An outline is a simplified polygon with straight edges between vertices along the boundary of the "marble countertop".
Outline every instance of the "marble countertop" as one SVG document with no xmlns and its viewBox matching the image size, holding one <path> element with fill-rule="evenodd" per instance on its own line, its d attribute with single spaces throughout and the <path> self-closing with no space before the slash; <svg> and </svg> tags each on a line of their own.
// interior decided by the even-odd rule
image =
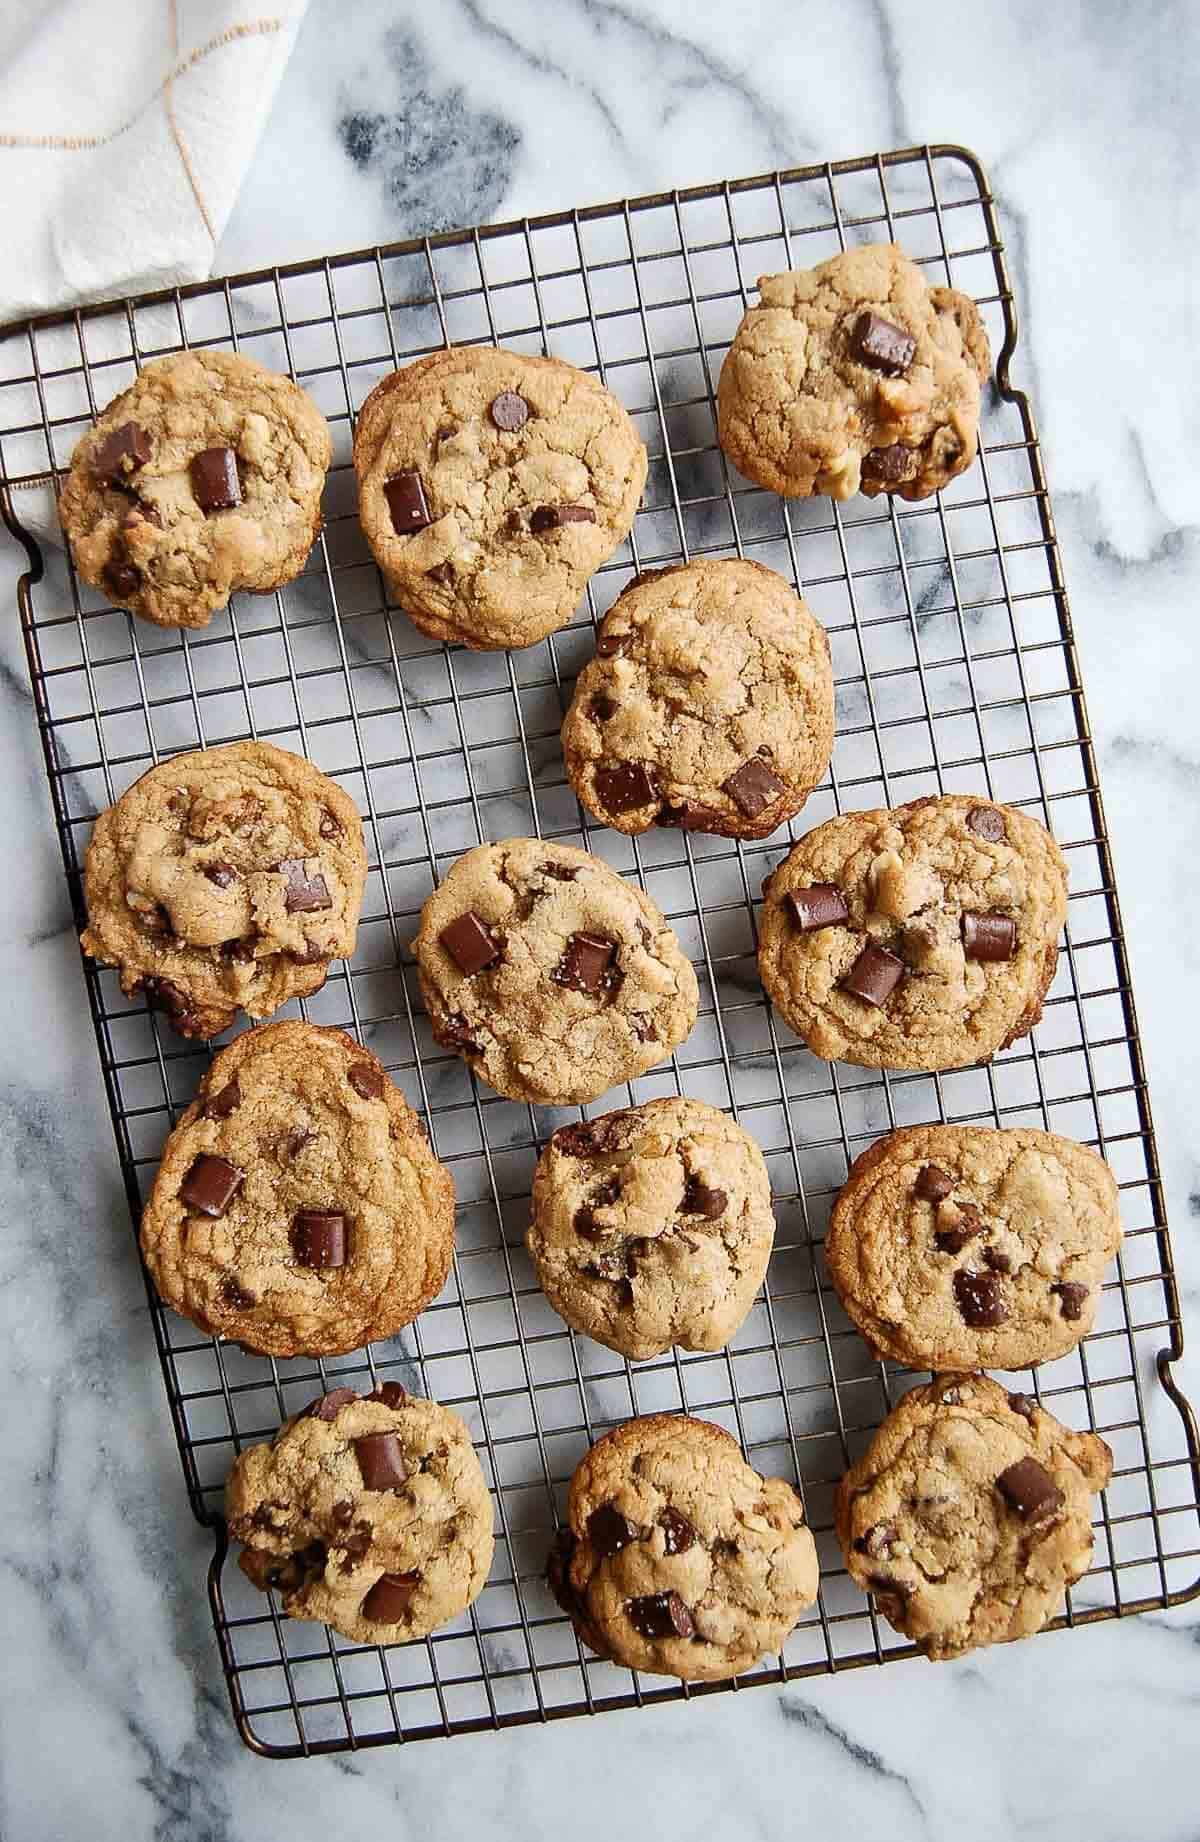
<svg viewBox="0 0 1200 1842">
<path fill-rule="evenodd" d="M 1184 1303 L 1200 1348 L 1200 1178 L 1194 1121 L 1200 1054 L 1193 1022 L 1200 942 L 1186 919 L 1200 908 L 1200 738 L 1195 715 L 1200 546 L 1196 515 L 1196 243 L 1200 214 L 1194 122 L 1200 23 L 1184 0 L 1149 9 L 850 0 L 836 9 L 805 0 L 448 0 L 423 8 L 387 0 L 315 0 L 215 264 L 224 273 L 423 231 L 927 140 L 964 142 L 980 153 L 998 195 L 1023 326 L 1014 375 L 1030 389 L 1043 436 L 1116 859 Z M 1200 1663 L 1198 1608 L 1101 1625 L 934 1668 L 920 1662 L 651 1711 L 323 1761 L 265 1762 L 244 1751 L 231 1724 L 203 1589 L 209 1542 L 187 1513 L 103 1098 L 15 619 L 0 643 L 0 752 L 8 793 L 7 876 L 0 880 L 0 969 L 8 1021 L 0 1041 L 0 1161 L 6 1205 L 0 1368 L 9 1413 L 0 1458 L 0 1582 L 7 1661 L 0 1675 L 0 1834 L 15 1841 L 157 1837 L 186 1842 L 388 1834 L 434 1840 L 477 1834 L 752 1838 L 804 1831 L 918 1842 L 1054 1837 L 1162 1842 L 1196 1833 L 1200 1813 L 1193 1760 Z M 1 544 L 0 599 L 10 602 L 18 553 Z M 1182 1378 L 1200 1395 L 1195 1357 Z"/>
</svg>

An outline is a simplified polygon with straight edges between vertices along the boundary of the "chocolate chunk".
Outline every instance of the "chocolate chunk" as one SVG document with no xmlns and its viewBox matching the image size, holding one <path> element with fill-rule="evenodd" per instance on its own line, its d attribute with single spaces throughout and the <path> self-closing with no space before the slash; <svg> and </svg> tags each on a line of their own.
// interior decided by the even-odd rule
<svg viewBox="0 0 1200 1842">
<path fill-rule="evenodd" d="M 295 1257 L 300 1265 L 313 1270 L 326 1270 L 346 1266 L 348 1258 L 348 1224 L 344 1214 L 333 1211 L 301 1210 L 294 1216 L 290 1238 Z"/>
<path fill-rule="evenodd" d="M 446 1047 L 471 1053 L 481 1053 L 481 1046 L 474 1038 L 466 1018 L 459 1012 L 440 1019 L 431 1017 L 431 1026 L 435 1041 Z"/>
<path fill-rule="evenodd" d="M 228 887 L 238 880 L 237 872 L 228 863 L 218 862 L 207 866 L 204 870 L 205 877 L 216 886 L 223 889 Z"/>
<path fill-rule="evenodd" d="M 235 451 L 228 447 L 213 447 L 194 456 L 190 464 L 190 476 L 193 494 L 202 511 L 206 513 L 234 507 L 241 503 L 242 497 Z"/>
<path fill-rule="evenodd" d="M 332 1422 L 342 1407 L 360 1398 L 355 1390 L 348 1387 L 339 1387 L 328 1392 L 314 1400 L 304 1411 L 306 1417 L 312 1417 L 327 1422 Z"/>
<path fill-rule="evenodd" d="M 1026 1456 L 1008 1467 L 996 1479 L 996 1488 L 1024 1523 L 1038 1524 L 1054 1516 L 1063 1505 L 1064 1495 L 1045 1468 L 1034 1457 Z"/>
<path fill-rule="evenodd" d="M 403 1406 L 408 1397 L 406 1389 L 396 1381 L 386 1380 L 376 1385 L 367 1399 L 380 1402 L 390 1409 L 397 1409 Z"/>
<path fill-rule="evenodd" d="M 1005 1274 L 1012 1273 L 1012 1263 L 1010 1257 L 1000 1249 L 990 1246 L 983 1249 L 983 1258 L 989 1269 L 996 1273 Z"/>
<path fill-rule="evenodd" d="M 982 1232 L 983 1224 L 977 1212 L 964 1212 L 962 1220 L 954 1226 L 935 1233 L 935 1244 L 939 1251 L 953 1255 L 957 1254 L 974 1238 Z"/>
<path fill-rule="evenodd" d="M 904 480 L 915 471 L 916 451 L 897 442 L 887 446 L 870 450 L 863 459 L 861 471 L 867 479 L 885 484 L 894 484 Z"/>
<path fill-rule="evenodd" d="M 318 873 L 309 878 L 306 871 L 306 860 L 302 858 L 280 860 L 272 868 L 286 878 L 285 908 L 288 913 L 305 913 L 332 908 L 332 899 L 323 876 Z"/>
<path fill-rule="evenodd" d="M 671 1591 L 636 1598 L 630 1601 L 627 1608 L 630 1621 L 635 1631 L 649 1640 L 672 1637 L 689 1638 L 694 1635 L 694 1624 L 690 1610 L 677 1592 Z"/>
<path fill-rule="evenodd" d="M 385 1076 L 381 1068 L 372 1063 L 362 1062 L 354 1064 L 349 1070 L 347 1077 L 349 1084 L 360 1097 L 370 1100 L 381 1098 L 384 1092 Z"/>
<path fill-rule="evenodd" d="M 617 945 L 607 938 L 580 932 L 570 936 L 563 956 L 552 976 L 557 983 L 569 989 L 591 993 L 611 989 Z"/>
<path fill-rule="evenodd" d="M 699 1176 L 693 1174 L 688 1177 L 685 1187 L 682 1205 L 682 1213 L 690 1215 L 697 1215 L 706 1219 L 716 1219 L 725 1213 L 728 1202 L 727 1193 L 722 1189 L 708 1186 Z"/>
<path fill-rule="evenodd" d="M 785 902 L 801 931 L 808 932 L 844 922 L 848 919 L 848 908 L 842 893 L 835 885 L 822 883 L 789 892 L 785 898 Z"/>
<path fill-rule="evenodd" d="M 551 1143 L 561 1155 L 579 1158 L 599 1155 L 613 1148 L 620 1135 L 619 1129 L 626 1110 L 621 1110 L 595 1119 L 575 1122 L 559 1129 L 552 1135 Z"/>
<path fill-rule="evenodd" d="M 869 944 L 861 952 L 842 981 L 842 988 L 874 1007 L 881 1008 L 893 991 L 904 978 L 906 969 L 903 962 L 895 955 L 874 944 Z"/>
<path fill-rule="evenodd" d="M 968 959 L 984 962 L 1000 962 L 1010 960 L 1016 951 L 1017 939 L 1016 922 L 1010 917 L 1002 914 L 965 911 L 962 918 L 962 934 L 965 954 Z"/>
<path fill-rule="evenodd" d="M 200 1154 L 194 1161 L 180 1189 L 179 1195 L 183 1201 L 205 1215 L 214 1218 L 222 1216 L 244 1182 L 244 1172 L 223 1158 L 209 1154 Z"/>
<path fill-rule="evenodd" d="M 596 795 L 601 805 L 611 812 L 622 813 L 657 803 L 657 793 L 652 771 L 647 763 L 638 760 L 598 766 L 594 775 Z"/>
<path fill-rule="evenodd" d="M 851 337 L 851 354 L 868 367 L 890 376 L 900 376 L 909 368 L 916 350 L 916 339 L 904 329 L 868 310 L 859 316 Z"/>
<path fill-rule="evenodd" d="M 950 1175 L 941 1167 L 931 1164 L 923 1167 L 919 1173 L 914 1186 L 914 1194 L 917 1198 L 935 1203 L 945 1199 L 953 1192 L 954 1183 Z"/>
<path fill-rule="evenodd" d="M 412 534 L 426 527 L 432 522 L 421 477 L 416 471 L 401 471 L 384 483 L 384 492 L 395 532 L 400 535 Z"/>
<path fill-rule="evenodd" d="M 573 522 L 596 522 L 596 514 L 592 508 L 575 504 L 537 506 L 530 514 L 529 527 L 532 533 L 538 535 Z"/>
<path fill-rule="evenodd" d="M 425 571 L 428 579 L 444 586 L 451 586 L 455 578 L 454 566 L 447 560 Z"/>
<path fill-rule="evenodd" d="M 104 583 L 117 602 L 121 603 L 135 594 L 140 586 L 142 579 L 141 571 L 129 560 L 113 560 L 103 572 Z"/>
<path fill-rule="evenodd" d="M 894 1525 L 885 1522 L 881 1522 L 871 1526 L 854 1544 L 855 1549 L 873 1559 L 886 1559 L 891 1556 L 898 1538 L 898 1532 Z"/>
<path fill-rule="evenodd" d="M 338 819 L 329 809 L 324 808 L 322 814 L 319 825 L 319 835 L 324 838 L 330 838 L 341 835 L 342 828 Z"/>
<path fill-rule="evenodd" d="M 602 627 L 598 634 L 596 642 L 596 652 L 599 657 L 606 658 L 617 656 L 623 651 L 632 636 L 628 630 L 612 630 Z"/>
<path fill-rule="evenodd" d="M 207 1099 L 204 1105 L 204 1116 L 211 1119 L 225 1119 L 239 1106 L 242 1097 L 239 1083 L 236 1077 L 228 1082 L 214 1095 Z"/>
<path fill-rule="evenodd" d="M 92 465 L 96 477 L 105 482 L 122 487 L 132 474 L 146 464 L 151 458 L 152 444 L 149 433 L 139 425 L 131 421 L 108 433 L 95 449 Z"/>
<path fill-rule="evenodd" d="M 954 1274 L 954 1291 L 960 1314 L 969 1326 L 975 1328 L 993 1328 L 1007 1320 L 1009 1313 L 1003 1298 L 1001 1281 L 995 1274 L 975 1272 L 961 1268 Z"/>
<path fill-rule="evenodd" d="M 661 1511 L 658 1521 L 664 1532 L 665 1542 L 665 1554 L 672 1555 L 685 1552 L 693 1546 L 697 1538 L 694 1526 L 681 1512 L 670 1506 Z"/>
<path fill-rule="evenodd" d="M 230 1310 L 246 1310 L 252 1307 L 257 1301 L 256 1295 L 242 1286 L 234 1276 L 228 1275 L 222 1281 L 220 1291 L 221 1302 Z"/>
<path fill-rule="evenodd" d="M 618 707 L 616 700 L 604 692 L 599 692 L 592 697 L 589 707 L 589 715 L 598 722 L 603 722 L 608 720 L 615 714 Z"/>
<path fill-rule="evenodd" d="M 729 795 L 742 813 L 750 819 L 757 818 L 787 790 L 786 785 L 760 756 L 752 756 L 745 761 L 722 783 L 722 790 Z"/>
<path fill-rule="evenodd" d="M 1060 1297 L 1062 1317 L 1069 1321 L 1077 1321 L 1082 1317 L 1085 1303 L 1089 1295 L 1089 1288 L 1085 1285 L 1075 1282 L 1063 1282 L 1052 1285 L 1050 1291 Z"/>
<path fill-rule="evenodd" d="M 587 1523 L 587 1534 L 590 1545 L 601 1558 L 609 1558 L 640 1538 L 640 1529 L 620 1512 L 613 1503 L 605 1503 L 598 1507 L 590 1516 Z"/>
<path fill-rule="evenodd" d="M 1032 1424 L 1036 1409 L 1036 1401 L 1031 1397 L 1023 1393 L 1010 1393 L 1007 1398 L 1009 1407 Z"/>
<path fill-rule="evenodd" d="M 372 1623 L 387 1624 L 401 1623 L 406 1619 L 421 1576 L 419 1570 L 397 1574 L 383 1574 L 375 1583 L 365 1597 L 361 1607 L 363 1617 Z"/>
<path fill-rule="evenodd" d="M 500 958 L 500 945 L 480 916 L 473 911 L 467 911 L 438 933 L 439 942 L 465 975 L 472 976 Z"/>
<path fill-rule="evenodd" d="M 999 809 L 993 806 L 979 806 L 971 809 L 966 816 L 966 824 L 976 835 L 991 843 L 1003 840 L 1006 834 L 1004 815 Z"/>
<path fill-rule="evenodd" d="M 360 1436 L 352 1442 L 365 1488 L 370 1490 L 387 1491 L 400 1488 L 410 1475 L 399 1437 L 391 1431 Z"/>
<path fill-rule="evenodd" d="M 528 419 L 530 412 L 529 404 L 518 392 L 507 390 L 500 393 L 492 402 L 490 408 L 491 418 L 498 429 L 505 432 L 515 432 L 522 428 Z"/>
</svg>

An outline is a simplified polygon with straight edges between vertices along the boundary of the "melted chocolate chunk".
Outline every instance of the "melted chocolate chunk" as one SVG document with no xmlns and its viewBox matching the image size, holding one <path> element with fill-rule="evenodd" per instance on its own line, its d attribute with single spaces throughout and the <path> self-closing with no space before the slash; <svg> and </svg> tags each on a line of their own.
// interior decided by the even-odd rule
<svg viewBox="0 0 1200 1842">
<path fill-rule="evenodd" d="M 207 866 L 204 870 L 205 877 L 216 886 L 223 889 L 230 886 L 239 879 L 236 871 L 229 864 L 222 862 L 217 862 Z"/>
<path fill-rule="evenodd" d="M 452 563 L 447 560 L 431 568 L 425 572 L 428 579 L 433 581 L 443 586 L 451 586 L 455 579 L 455 571 Z"/>
<path fill-rule="evenodd" d="M 801 932 L 809 932 L 845 922 L 848 917 L 848 908 L 841 891 L 833 884 L 815 884 L 806 888 L 788 892 L 785 902 Z"/>
<path fill-rule="evenodd" d="M 384 493 L 394 529 L 398 535 L 410 535 L 426 527 L 432 522 L 421 477 L 416 471 L 406 470 L 393 476 L 384 483 Z"/>
<path fill-rule="evenodd" d="M 620 1512 L 613 1503 L 605 1503 L 598 1507 L 588 1519 L 587 1528 L 588 1541 L 596 1553 L 602 1558 L 611 1557 L 633 1542 L 640 1538 L 640 1529 Z"/>
<path fill-rule="evenodd" d="M 694 1635 L 694 1623 L 690 1610 L 677 1592 L 671 1591 L 636 1598 L 630 1601 L 627 1608 L 630 1621 L 635 1631 L 648 1640 L 672 1637 L 689 1638 Z"/>
<path fill-rule="evenodd" d="M 624 649 L 631 637 L 628 630 L 611 630 L 603 625 L 597 634 L 596 647 L 597 655 L 604 658 L 618 656 Z"/>
<path fill-rule="evenodd" d="M 570 523 L 596 522 L 596 514 L 592 508 L 577 504 L 539 505 L 530 513 L 529 526 L 532 533 L 539 535 Z"/>
<path fill-rule="evenodd" d="M 234 1276 L 228 1275 L 221 1281 L 220 1296 L 222 1304 L 230 1310 L 246 1310 L 252 1307 L 257 1301 L 256 1295 L 242 1286 Z"/>
<path fill-rule="evenodd" d="M 1009 1407 L 1032 1424 L 1036 1409 L 1036 1401 L 1031 1397 L 1023 1393 L 1010 1393 L 1007 1398 Z"/>
<path fill-rule="evenodd" d="M 588 1201 L 577 1210 L 573 1219 L 573 1229 L 584 1238 L 595 1241 L 602 1238 L 605 1231 L 596 1221 L 596 1211 L 601 1208 L 609 1207 L 618 1199 L 620 1192 L 620 1180 L 613 1176 L 596 1189 Z"/>
<path fill-rule="evenodd" d="M 590 993 L 612 990 L 617 943 L 605 937 L 579 932 L 570 936 L 563 956 L 553 974 L 555 982 L 569 989 Z"/>
<path fill-rule="evenodd" d="M 966 911 L 962 918 L 962 934 L 965 956 L 969 959 L 981 962 L 1002 962 L 1011 959 L 1015 953 L 1017 944 L 1017 930 L 1015 920 L 1003 914 Z"/>
<path fill-rule="evenodd" d="M 983 1253 L 984 1262 L 990 1270 L 1000 1274 L 1009 1274 L 1012 1270 L 1012 1263 L 1010 1257 L 1000 1249 L 990 1246 L 984 1248 Z"/>
<path fill-rule="evenodd" d="M 979 837 L 989 842 L 998 842 L 1005 838 L 1006 832 L 1004 816 L 1001 810 L 993 806 L 979 806 L 971 809 L 966 816 L 967 827 Z"/>
<path fill-rule="evenodd" d="M 316 1136 L 305 1128 L 297 1128 L 287 1135 L 279 1148 L 284 1159 L 289 1162 L 294 1160 L 309 1142 Z"/>
<path fill-rule="evenodd" d="M 954 1291 L 959 1311 L 965 1322 L 972 1328 L 993 1328 L 1006 1321 L 1009 1315 L 1003 1296 L 1003 1289 L 999 1277 L 992 1273 L 976 1273 L 963 1268 L 954 1274 Z"/>
<path fill-rule="evenodd" d="M 722 784 L 722 790 L 727 793 L 745 816 L 752 819 L 757 818 L 787 790 L 786 785 L 760 756 L 752 756 L 742 763 Z"/>
<path fill-rule="evenodd" d="M 151 976 L 141 981 L 141 988 L 151 1006 L 166 1013 L 174 1026 L 184 1035 L 194 1028 L 198 1020 L 188 997 L 175 985 L 167 979 Z"/>
<path fill-rule="evenodd" d="M 688 1177 L 685 1187 L 682 1205 L 682 1213 L 690 1215 L 697 1215 L 706 1219 L 716 1219 L 725 1213 L 729 1198 L 724 1190 L 707 1185 L 702 1178 L 693 1174 Z"/>
<path fill-rule="evenodd" d="M 386 1380 L 377 1384 L 367 1398 L 371 1400 L 380 1402 L 389 1408 L 394 1410 L 403 1406 L 408 1397 L 406 1389 L 396 1381 Z"/>
<path fill-rule="evenodd" d="M 434 1039 L 442 1046 L 475 1054 L 482 1053 L 481 1045 L 473 1038 L 469 1024 L 461 1013 L 456 1013 L 441 1019 L 431 1018 L 431 1026 Z"/>
<path fill-rule="evenodd" d="M 589 707 L 589 714 L 596 722 L 603 722 L 609 720 L 616 713 L 618 705 L 615 699 L 605 692 L 600 692 L 592 696 Z"/>
<path fill-rule="evenodd" d="M 421 1576 L 419 1570 L 397 1574 L 383 1574 L 370 1589 L 362 1604 L 362 1616 L 371 1622 L 382 1624 L 398 1624 L 406 1619 Z"/>
<path fill-rule="evenodd" d="M 657 803 L 657 793 L 652 768 L 642 760 L 598 765 L 594 776 L 596 795 L 600 804 L 609 811 L 619 814 Z"/>
<path fill-rule="evenodd" d="M 319 833 L 322 838 L 330 838 L 341 835 L 342 827 L 336 816 L 329 809 L 324 808 L 322 814 L 319 825 Z"/>
<path fill-rule="evenodd" d="M 482 918 L 473 911 L 466 911 L 439 933 L 439 942 L 465 975 L 472 976 L 500 958 L 500 945 Z"/>
<path fill-rule="evenodd" d="M 194 456 L 190 464 L 190 477 L 193 494 L 202 511 L 207 514 L 217 510 L 233 508 L 243 502 L 235 452 L 230 447 L 213 447 Z"/>
<path fill-rule="evenodd" d="M 860 1537 L 854 1543 L 855 1549 L 873 1559 L 887 1559 L 891 1557 L 898 1539 L 898 1531 L 894 1525 L 885 1522 L 881 1522 L 873 1525 Z"/>
<path fill-rule="evenodd" d="M 491 419 L 497 428 L 504 432 L 516 432 L 524 426 L 530 415 L 530 406 L 520 394 L 509 389 L 500 393 L 490 404 Z"/>
<path fill-rule="evenodd" d="M 997 1490 L 1024 1523 L 1036 1525 L 1053 1517 L 1064 1504 L 1064 1495 L 1045 1468 L 1034 1457 L 1026 1456 L 1007 1468 L 996 1479 Z"/>
<path fill-rule="evenodd" d="M 342 1407 L 359 1398 L 355 1390 L 348 1387 L 338 1387 L 313 1400 L 304 1411 L 305 1417 L 312 1417 L 327 1422 L 333 1422 Z"/>
<path fill-rule="evenodd" d="M 577 1545 L 576 1538 L 568 1526 L 559 1526 L 547 1557 L 546 1572 L 547 1583 L 556 1603 L 571 1617 L 579 1616 L 582 1610 L 582 1603 L 570 1580 L 570 1568 Z"/>
<path fill-rule="evenodd" d="M 222 1216 L 244 1183 L 244 1172 L 223 1158 L 210 1154 L 201 1154 L 195 1159 L 180 1188 L 180 1199 L 211 1219 Z"/>
<path fill-rule="evenodd" d="M 235 1076 L 215 1094 L 206 1100 L 203 1109 L 205 1117 L 212 1119 L 225 1119 L 240 1105 L 242 1096 L 238 1080 Z"/>
<path fill-rule="evenodd" d="M 851 338 L 851 354 L 863 364 L 888 376 L 902 375 L 911 364 L 916 348 L 916 339 L 903 328 L 870 311 L 861 314 L 855 324 Z"/>
<path fill-rule="evenodd" d="M 108 433 L 94 450 L 92 465 L 95 476 L 103 482 L 117 486 L 124 486 L 132 474 L 148 462 L 153 454 L 150 434 L 139 425 L 131 421 Z"/>
<path fill-rule="evenodd" d="M 1081 1319 L 1086 1301 L 1089 1295 L 1089 1287 L 1077 1282 L 1061 1282 L 1051 1286 L 1050 1291 L 1059 1297 L 1062 1316 L 1069 1321 L 1077 1321 Z"/>
<path fill-rule="evenodd" d="M 931 1164 L 925 1166 L 919 1173 L 914 1186 L 914 1194 L 917 1198 L 935 1203 L 945 1199 L 952 1194 L 954 1183 L 950 1175 L 940 1167 Z"/>
<path fill-rule="evenodd" d="M 661 1512 L 658 1521 L 664 1532 L 665 1554 L 673 1555 L 685 1552 L 693 1546 L 697 1538 L 696 1531 L 692 1523 L 679 1511 L 669 1506 Z"/>
<path fill-rule="evenodd" d="M 373 1063 L 361 1062 L 352 1065 L 347 1074 L 347 1080 L 354 1091 L 363 1099 L 372 1100 L 381 1098 L 384 1092 L 385 1078 L 384 1071 Z"/>
<path fill-rule="evenodd" d="M 140 569 L 130 561 L 126 560 L 112 560 L 103 573 L 104 584 L 119 604 L 133 596 L 140 587 L 142 576 Z"/>
<path fill-rule="evenodd" d="M 355 1453 L 364 1485 L 369 1490 L 384 1492 L 402 1487 L 410 1475 L 400 1440 L 395 1433 L 390 1431 L 360 1436 L 353 1441 Z"/>
<path fill-rule="evenodd" d="M 864 458 L 861 470 L 864 478 L 884 484 L 895 484 L 905 480 L 916 471 L 917 452 L 899 443 L 870 450 Z"/>
<path fill-rule="evenodd" d="M 904 964 L 897 956 L 872 943 L 863 949 L 842 981 L 841 987 L 873 1007 L 882 1008 L 891 994 L 904 978 L 906 970 Z"/>
<path fill-rule="evenodd" d="M 301 1210 L 293 1218 L 290 1240 L 297 1262 L 303 1267 L 314 1270 L 327 1270 L 344 1267 L 349 1259 L 347 1219 L 343 1213 L 333 1211 Z"/>
<path fill-rule="evenodd" d="M 579 1158 L 600 1155 L 613 1148 L 620 1138 L 622 1124 L 628 1108 L 593 1119 L 572 1123 L 559 1129 L 552 1135 L 551 1143 L 561 1155 Z"/>
<path fill-rule="evenodd" d="M 280 860 L 273 868 L 287 879 L 283 905 L 288 913 L 305 913 L 326 910 L 332 907 L 332 899 L 323 875 L 318 873 L 309 878 L 306 869 L 306 860 L 302 858 Z"/>
</svg>

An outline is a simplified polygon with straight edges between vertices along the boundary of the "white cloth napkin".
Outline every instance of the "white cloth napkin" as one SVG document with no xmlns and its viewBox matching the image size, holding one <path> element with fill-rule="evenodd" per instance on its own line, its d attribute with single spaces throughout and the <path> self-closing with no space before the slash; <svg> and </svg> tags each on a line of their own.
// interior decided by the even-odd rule
<svg viewBox="0 0 1200 1842">
<path fill-rule="evenodd" d="M 205 278 L 291 49 L 308 0 L 245 0 L 22 0 L 0 7 L 0 321 L 73 302 L 150 289 Z"/>
</svg>

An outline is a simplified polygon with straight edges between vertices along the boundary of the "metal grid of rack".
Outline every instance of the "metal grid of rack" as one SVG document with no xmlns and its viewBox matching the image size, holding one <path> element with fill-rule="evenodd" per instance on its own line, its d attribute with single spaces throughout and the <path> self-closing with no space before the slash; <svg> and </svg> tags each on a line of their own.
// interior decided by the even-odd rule
<svg viewBox="0 0 1200 1842">
<path fill-rule="evenodd" d="M 1076 1353 L 1021 1380 L 1069 1424 L 1098 1429 L 1115 1451 L 1115 1479 L 1098 1507 L 1094 1564 L 1067 1604 L 1072 1625 L 1179 1601 L 1200 1590 L 1200 1481 L 1195 1423 L 1170 1374 L 1182 1334 L 1117 903 L 1042 462 L 1030 407 L 1008 376 L 1018 333 L 992 195 L 976 158 L 958 147 L 923 147 L 449 234 L 52 316 L 0 330 L 0 510 L 30 556 L 19 594 L 31 679 L 67 876 L 81 921 L 80 864 L 94 817 L 151 764 L 179 750 L 256 735 L 302 751 L 351 791 L 363 811 L 371 864 L 357 952 L 301 1010 L 367 1040 L 419 1111 L 459 1193 L 456 1264 L 442 1296 L 400 1337 L 338 1361 L 269 1361 L 208 1339 L 149 1299 L 191 1506 L 215 1531 L 209 1595 L 235 1716 L 246 1743 L 273 1756 L 334 1751 L 743 1688 L 910 1654 L 847 1578 L 831 1529 L 832 1486 L 911 1377 L 872 1360 L 832 1295 L 818 1251 L 831 1201 L 854 1154 L 891 1126 L 938 1119 L 1047 1126 L 1100 1148 L 1120 1182 L 1126 1239 L 1092 1334 Z M 831 773 L 791 829 L 794 836 L 835 812 L 961 789 L 1017 804 L 1051 825 L 1072 873 L 1067 943 L 1040 1027 L 989 1065 L 936 1076 L 884 1074 L 816 1061 L 770 1011 L 755 974 L 754 937 L 758 889 L 790 840 L 745 845 L 666 829 L 632 841 L 588 822 L 565 783 L 557 734 L 575 673 L 590 654 L 595 624 L 636 570 L 688 557 L 736 553 L 762 560 L 796 582 L 830 633 L 839 727 Z M 464 848 L 517 833 L 579 842 L 643 884 L 677 930 L 701 977 L 701 1019 L 672 1060 L 590 1110 L 682 1090 L 732 1110 L 765 1150 L 776 1195 L 779 1235 L 761 1298 L 728 1349 L 631 1365 L 564 1327 L 540 1295 L 522 1245 L 532 1164 L 548 1133 L 580 1110 L 518 1107 L 483 1088 L 431 1040 L 406 947 L 424 897 Z M 350 440 L 354 412 L 381 376 L 442 344 L 489 342 L 560 356 L 597 373 L 631 412 L 650 450 L 650 480 L 629 543 L 596 575 L 574 623 L 527 652 L 474 655 L 429 644 L 390 603 L 357 523 Z M 302 577 L 273 597 L 239 597 L 202 632 L 161 631 L 112 610 L 76 579 L 61 549 L 33 534 L 52 525 L 52 491 L 82 430 L 147 358 L 187 346 L 238 349 L 291 374 L 313 394 L 336 434 L 323 534 Z M 813 263 L 849 244 L 895 237 L 928 271 L 978 300 L 997 356 L 979 462 L 934 501 L 784 502 L 735 476 L 716 445 L 714 391 L 722 357 L 759 274 Z M 737 1435 L 755 1466 L 799 1482 L 822 1557 L 821 1598 L 783 1650 L 738 1683 L 692 1688 L 639 1677 L 583 1652 L 543 1583 L 544 1558 L 573 1466 L 596 1436 L 632 1414 L 666 1409 L 712 1417 Z M 243 1580 L 226 1551 L 220 1491 L 232 1457 L 327 1385 L 392 1376 L 465 1415 L 494 1494 L 498 1542 L 490 1582 L 471 1611 L 424 1642 L 380 1650 L 286 1618 Z M 166 1131 L 193 1094 L 205 1056 L 89 963 L 88 988 L 125 1183 L 135 1221 Z"/>
</svg>

